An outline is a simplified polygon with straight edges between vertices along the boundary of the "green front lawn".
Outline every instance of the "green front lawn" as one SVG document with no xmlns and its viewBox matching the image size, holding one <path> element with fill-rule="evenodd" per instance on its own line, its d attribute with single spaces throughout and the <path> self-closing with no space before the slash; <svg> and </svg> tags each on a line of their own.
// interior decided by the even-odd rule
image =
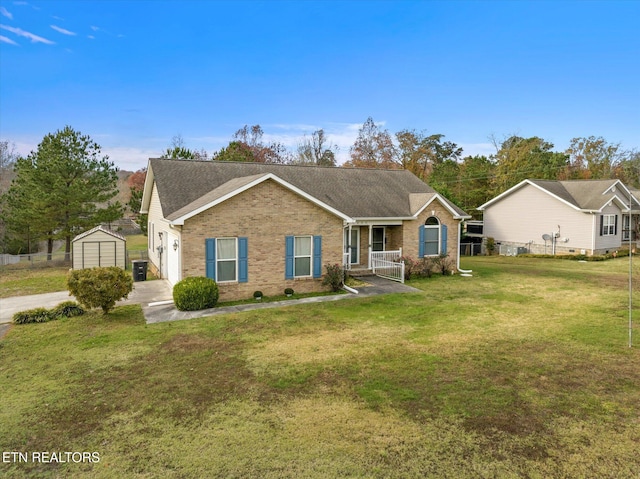
<svg viewBox="0 0 640 479">
<path fill-rule="evenodd" d="M 0 463 L 0 477 L 128 477 L 285 477 L 499 477 L 636 477 L 640 467 L 640 422 L 640 334 L 635 347 L 628 349 L 628 260 L 588 263 L 552 260 L 485 257 L 463 259 L 463 267 L 474 269 L 474 277 L 438 277 L 410 282 L 424 292 L 286 307 L 147 326 L 138 306 L 119 307 L 107 318 L 99 314 L 42 324 L 15 326 L 0 343 L 0 448 L 4 451 L 90 451 L 99 453 L 100 463 Z M 640 310 L 640 288 L 636 288 L 635 310 Z"/>
</svg>

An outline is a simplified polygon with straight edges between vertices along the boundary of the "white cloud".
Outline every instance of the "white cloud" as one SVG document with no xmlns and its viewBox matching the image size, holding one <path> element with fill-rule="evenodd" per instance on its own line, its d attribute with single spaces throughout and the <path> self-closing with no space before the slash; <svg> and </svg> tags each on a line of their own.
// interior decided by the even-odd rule
<svg viewBox="0 0 640 479">
<path fill-rule="evenodd" d="M 19 45 L 16 42 L 2 35 L 0 35 L 0 41 L 1 43 L 5 43 L 13 45 Z"/>
<path fill-rule="evenodd" d="M 105 155 L 109 155 L 109 160 L 115 164 L 120 170 L 136 171 L 147 166 L 148 159 L 158 157 L 160 153 L 160 150 L 154 149 L 149 149 L 133 147 L 105 147 L 103 146 L 101 151 Z"/>
<path fill-rule="evenodd" d="M 77 34 L 74 32 L 72 32 L 63 28 L 59 27 L 55 25 L 50 25 L 51 28 L 56 31 L 62 34 L 70 36 L 74 36 Z"/>
<path fill-rule="evenodd" d="M 91 30 L 95 31 L 99 31 L 100 29 L 99 27 L 95 26 L 91 25 L 93 26 L 90 26 Z"/>
<path fill-rule="evenodd" d="M 7 10 L 3 7 L 0 7 L 0 14 L 5 17 L 11 19 L 13 19 L 13 15 Z"/>
<path fill-rule="evenodd" d="M 88 35 L 87 38 L 91 39 L 95 39 L 95 36 L 91 35 Z"/>
<path fill-rule="evenodd" d="M 11 32 L 19 36 L 25 37 L 31 40 L 32 43 L 38 43 L 51 44 L 49 45 L 55 44 L 55 42 L 23 30 L 22 29 L 0 24 L 0 28 Z"/>
</svg>

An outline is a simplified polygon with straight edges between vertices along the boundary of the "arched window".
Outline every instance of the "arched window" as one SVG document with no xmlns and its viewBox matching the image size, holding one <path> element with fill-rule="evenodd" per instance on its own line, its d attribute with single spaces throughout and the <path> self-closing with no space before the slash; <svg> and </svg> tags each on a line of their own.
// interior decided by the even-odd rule
<svg viewBox="0 0 640 479">
<path fill-rule="evenodd" d="M 440 254 L 440 222 L 437 217 L 431 216 L 425 221 L 424 232 L 424 243 L 423 250 L 424 256 L 436 256 Z"/>
</svg>

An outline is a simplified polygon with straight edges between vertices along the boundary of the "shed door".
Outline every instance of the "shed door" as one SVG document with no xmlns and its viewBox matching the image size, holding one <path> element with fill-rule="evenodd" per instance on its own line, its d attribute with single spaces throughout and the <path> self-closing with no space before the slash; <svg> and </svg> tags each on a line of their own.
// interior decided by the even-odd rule
<svg viewBox="0 0 640 479">
<path fill-rule="evenodd" d="M 116 241 L 91 242 L 87 241 L 82 243 L 82 269 L 86 268 L 116 266 Z"/>
</svg>

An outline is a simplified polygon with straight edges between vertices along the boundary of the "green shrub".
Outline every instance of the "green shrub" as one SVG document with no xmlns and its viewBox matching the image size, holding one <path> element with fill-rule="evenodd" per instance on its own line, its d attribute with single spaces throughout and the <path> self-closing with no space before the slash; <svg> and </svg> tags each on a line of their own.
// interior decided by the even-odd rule
<svg viewBox="0 0 640 479">
<path fill-rule="evenodd" d="M 422 278 L 429 278 L 433 275 L 435 263 L 433 257 L 423 257 L 416 262 L 413 267 L 413 271 L 417 277 Z"/>
<path fill-rule="evenodd" d="M 485 244 L 486 254 L 488 255 L 492 255 L 495 251 L 496 247 L 495 240 L 493 237 L 487 237 L 486 240 Z"/>
<path fill-rule="evenodd" d="M 36 308 L 34 309 L 28 310 L 16 313 L 13 316 L 13 320 L 14 324 L 19 324 L 40 323 L 47 322 L 58 318 L 53 316 L 51 312 L 45 308 Z"/>
<path fill-rule="evenodd" d="M 285 288 L 284 292 L 285 294 L 285 295 L 289 296 L 294 294 L 294 290 L 291 288 Z"/>
<path fill-rule="evenodd" d="M 192 311 L 213 308 L 217 303 L 219 296 L 219 290 L 217 284 L 213 279 L 204 277 L 188 277 L 176 283 L 173 289 L 173 295 L 174 303 L 177 309 L 183 311 Z"/>
<path fill-rule="evenodd" d="M 84 315 L 85 311 L 77 302 L 73 301 L 67 301 L 58 305 L 51 310 L 51 314 L 57 318 L 62 317 L 74 317 Z"/>
<path fill-rule="evenodd" d="M 324 266 L 327 272 L 324 277 L 322 284 L 330 286 L 332 291 L 336 292 L 339 291 L 344 282 L 344 269 L 342 265 L 335 263 L 337 264 L 328 264 Z"/>
<path fill-rule="evenodd" d="M 100 307 L 105 315 L 114 308 L 116 301 L 126 298 L 133 288 L 133 282 L 132 277 L 119 267 L 97 267 L 92 269 L 74 270 L 69 273 L 67 280 L 67 285 L 70 292 L 81 304 L 88 308 Z"/>
<path fill-rule="evenodd" d="M 445 254 L 443 254 L 438 257 L 434 259 L 434 268 L 443 275 L 448 275 L 452 274 L 454 263 L 452 258 Z"/>
<path fill-rule="evenodd" d="M 258 300 L 262 299 L 263 295 L 262 291 L 261 291 L 258 290 L 253 293 L 253 298 L 257 300 Z"/>
</svg>

